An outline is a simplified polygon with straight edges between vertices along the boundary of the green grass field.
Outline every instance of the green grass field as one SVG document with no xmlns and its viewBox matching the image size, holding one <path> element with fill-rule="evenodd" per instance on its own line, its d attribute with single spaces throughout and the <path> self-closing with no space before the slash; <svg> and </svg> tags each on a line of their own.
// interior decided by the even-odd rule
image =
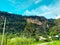
<svg viewBox="0 0 60 45">
<path fill-rule="evenodd" d="M 15 37 L 13 38 L 7 38 L 7 45 L 35 45 L 43 43 L 45 43 L 44 41 L 38 41 L 38 42 L 33 39 L 34 38 L 29 38 L 21 37 L 23 38 L 19 37 Z M 46 45 L 60 45 L 60 40 L 56 40 L 56 41 L 47 42 L 46 41 Z M 1 43 L 2 35 L 0 35 L 0 45 Z M 4 39 L 4 45 L 6 45 L 6 39 Z"/>
<path fill-rule="evenodd" d="M 47 45 L 60 45 L 60 40 L 56 40 L 58 41 L 53 41 L 48 43 Z"/>
</svg>

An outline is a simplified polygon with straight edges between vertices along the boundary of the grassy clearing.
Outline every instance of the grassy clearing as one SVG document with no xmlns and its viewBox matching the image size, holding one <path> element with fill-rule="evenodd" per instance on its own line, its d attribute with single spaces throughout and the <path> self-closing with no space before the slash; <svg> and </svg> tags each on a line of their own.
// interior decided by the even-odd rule
<svg viewBox="0 0 60 45">
<path fill-rule="evenodd" d="M 58 41 L 49 42 L 47 45 L 60 45 L 60 40 L 56 40 Z"/>
<path fill-rule="evenodd" d="M 7 44 L 8 45 L 36 45 L 42 43 L 44 41 L 38 41 L 38 42 L 32 38 L 28 38 L 22 37 L 24 38 L 15 37 L 17 38 L 8 39 Z"/>
<path fill-rule="evenodd" d="M 33 39 L 35 38 L 31 38 L 19 37 L 16 37 L 12 38 L 7 38 L 7 44 L 6 43 L 6 37 L 4 40 L 4 45 L 36 45 L 39 44 L 44 43 L 44 41 L 37 41 Z M 58 41 L 48 42 L 47 45 L 60 45 L 60 40 L 56 40 Z M 0 35 L 0 42 L 1 44 L 2 35 Z"/>
<path fill-rule="evenodd" d="M 7 38 L 7 43 L 6 41 L 6 37 L 4 40 L 4 45 L 36 45 L 42 43 L 44 41 L 37 41 L 33 39 L 35 38 L 31 38 L 19 37 L 15 37 L 13 38 Z M 0 35 L 0 44 L 1 42 L 1 36 L 3 35 Z"/>
<path fill-rule="evenodd" d="M 8 45 L 30 45 L 34 43 L 34 39 L 33 41 L 32 38 L 24 38 L 14 37 L 16 38 L 8 39 L 7 44 Z"/>
</svg>

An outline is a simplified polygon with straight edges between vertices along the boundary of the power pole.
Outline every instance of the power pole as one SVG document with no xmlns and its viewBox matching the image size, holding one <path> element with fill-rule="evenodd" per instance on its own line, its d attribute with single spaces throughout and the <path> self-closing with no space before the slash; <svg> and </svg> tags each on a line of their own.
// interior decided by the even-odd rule
<svg viewBox="0 0 60 45">
<path fill-rule="evenodd" d="M 4 45 L 4 36 L 5 32 L 6 22 L 6 18 L 5 16 L 4 23 L 3 31 L 2 38 L 1 45 Z"/>
</svg>

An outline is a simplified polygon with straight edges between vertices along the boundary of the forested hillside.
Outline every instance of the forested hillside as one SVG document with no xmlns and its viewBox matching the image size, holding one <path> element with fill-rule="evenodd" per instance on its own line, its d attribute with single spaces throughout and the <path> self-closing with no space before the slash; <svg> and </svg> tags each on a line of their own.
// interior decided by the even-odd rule
<svg viewBox="0 0 60 45">
<path fill-rule="evenodd" d="M 56 19 L 46 19 L 45 17 L 41 16 L 24 16 L 16 14 L 6 13 L 8 12 L 1 12 L 0 10 L 0 33 L 2 33 L 3 29 L 4 18 L 6 17 L 7 22 L 6 23 L 6 29 L 5 33 L 9 32 L 7 33 L 10 34 L 15 34 L 19 36 L 33 37 L 37 35 L 38 36 L 45 36 L 45 38 L 48 34 L 49 36 L 51 32 L 52 35 L 55 35 L 60 34 L 60 27 L 59 29 L 60 25 L 60 19 L 54 20 Z M 53 33 L 52 34 L 52 32 L 53 32 Z"/>
</svg>

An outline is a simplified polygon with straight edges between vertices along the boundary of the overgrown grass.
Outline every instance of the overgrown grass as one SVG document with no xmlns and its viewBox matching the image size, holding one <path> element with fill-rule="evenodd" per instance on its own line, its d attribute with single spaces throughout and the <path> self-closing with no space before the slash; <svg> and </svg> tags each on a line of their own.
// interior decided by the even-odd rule
<svg viewBox="0 0 60 45">
<path fill-rule="evenodd" d="M 35 45 L 40 44 L 45 42 L 43 41 L 37 41 L 33 38 L 20 37 L 15 37 L 9 38 L 9 37 L 8 35 L 7 42 L 6 41 L 6 36 L 4 36 L 4 45 Z M 2 35 L 0 35 L 0 42 L 1 44 Z M 46 45 L 51 45 L 51 43 L 50 43 Z"/>
<path fill-rule="evenodd" d="M 4 45 L 36 45 L 42 43 L 44 41 L 37 41 L 33 38 L 30 38 L 20 37 L 8 38 L 7 39 L 7 43 L 6 41 L 6 37 L 4 37 Z M 2 35 L 0 35 L 0 42 L 1 44 Z"/>
<path fill-rule="evenodd" d="M 53 41 L 48 43 L 47 45 L 60 45 L 60 40 L 56 40 L 58 41 Z"/>
<path fill-rule="evenodd" d="M 34 40 L 31 38 L 27 38 L 23 37 L 25 38 L 14 37 L 16 38 L 8 39 L 7 44 L 10 45 L 30 45 L 34 43 Z"/>
</svg>

